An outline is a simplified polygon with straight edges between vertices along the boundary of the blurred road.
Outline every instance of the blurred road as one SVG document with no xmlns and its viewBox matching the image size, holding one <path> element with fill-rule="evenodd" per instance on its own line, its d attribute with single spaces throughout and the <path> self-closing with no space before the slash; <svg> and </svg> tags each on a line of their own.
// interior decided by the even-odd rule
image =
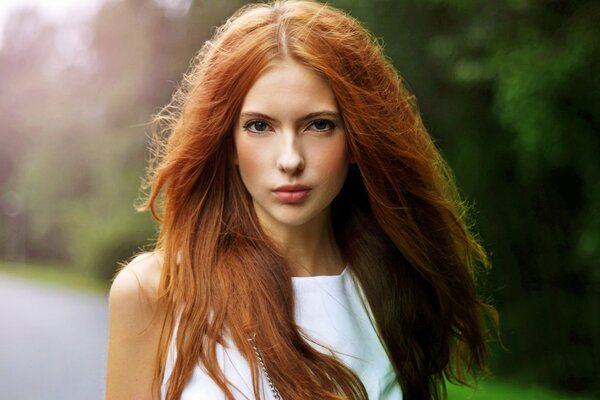
<svg viewBox="0 0 600 400">
<path fill-rule="evenodd" d="M 80 293 L 74 290 L 49 286 L 0 275 L 0 399 L 21 400 L 91 400 L 103 398 L 106 355 L 106 342 L 108 327 L 108 310 L 106 296 Z"/>
</svg>

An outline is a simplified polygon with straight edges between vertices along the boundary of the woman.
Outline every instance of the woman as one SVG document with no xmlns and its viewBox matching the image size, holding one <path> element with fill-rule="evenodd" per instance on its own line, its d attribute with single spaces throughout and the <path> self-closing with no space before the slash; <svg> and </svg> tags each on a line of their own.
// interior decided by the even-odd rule
<svg viewBox="0 0 600 400">
<path fill-rule="evenodd" d="M 285 1 L 245 7 L 223 25 L 204 46 L 173 100 L 156 119 L 168 135 L 150 172 L 151 191 L 146 206 L 162 224 L 155 252 L 137 257 L 117 275 L 110 293 L 110 331 L 106 398 L 226 399 L 438 399 L 443 397 L 445 380 L 466 383 L 468 376 L 485 369 L 487 335 L 483 317 L 495 316 L 493 308 L 478 299 L 473 269 L 487 263 L 485 252 L 468 230 L 451 174 L 420 120 L 414 101 L 373 37 L 355 20 L 334 8 L 309 1 Z"/>
</svg>

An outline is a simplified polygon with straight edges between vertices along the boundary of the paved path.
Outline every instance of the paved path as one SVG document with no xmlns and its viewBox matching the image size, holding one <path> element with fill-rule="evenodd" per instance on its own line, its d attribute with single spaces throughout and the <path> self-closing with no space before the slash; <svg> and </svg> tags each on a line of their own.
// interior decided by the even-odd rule
<svg viewBox="0 0 600 400">
<path fill-rule="evenodd" d="M 88 400 L 103 399 L 105 369 L 108 308 L 106 296 L 80 293 L 72 289 L 58 288 L 0 275 L 0 399 L 13 400 Z"/>
</svg>

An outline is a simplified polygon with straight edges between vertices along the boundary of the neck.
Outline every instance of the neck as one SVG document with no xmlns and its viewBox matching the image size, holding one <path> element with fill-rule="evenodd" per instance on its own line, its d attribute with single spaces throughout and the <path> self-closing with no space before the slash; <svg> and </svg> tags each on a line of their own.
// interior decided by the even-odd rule
<svg viewBox="0 0 600 400">
<path fill-rule="evenodd" d="M 293 276 L 339 275 L 344 267 L 343 258 L 337 245 L 328 213 L 321 218 L 317 218 L 306 224 L 299 226 L 270 226 L 264 227 L 270 237 L 279 247 L 286 259 L 290 261 Z"/>
</svg>

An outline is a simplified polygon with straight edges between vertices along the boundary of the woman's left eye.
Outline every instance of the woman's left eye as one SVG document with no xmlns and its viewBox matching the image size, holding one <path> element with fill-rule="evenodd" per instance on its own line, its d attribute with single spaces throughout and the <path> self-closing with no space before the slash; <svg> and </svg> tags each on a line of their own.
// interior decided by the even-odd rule
<svg viewBox="0 0 600 400">
<path fill-rule="evenodd" d="M 320 119 L 313 121 L 308 128 L 308 130 L 312 130 L 320 132 L 323 132 L 333 130 L 336 126 L 334 122 L 329 120 L 323 119 Z"/>
</svg>

